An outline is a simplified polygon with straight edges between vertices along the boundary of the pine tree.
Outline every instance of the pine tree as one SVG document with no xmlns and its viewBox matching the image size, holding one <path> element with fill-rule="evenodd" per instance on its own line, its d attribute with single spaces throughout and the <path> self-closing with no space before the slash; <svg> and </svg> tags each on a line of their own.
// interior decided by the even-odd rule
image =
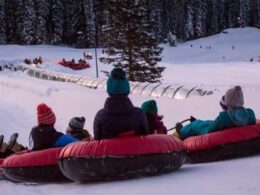
<svg viewBox="0 0 260 195">
<path fill-rule="evenodd" d="M 194 15 L 193 17 L 194 11 L 192 5 L 193 4 L 193 0 L 189 0 L 191 1 L 186 2 L 185 14 L 184 19 L 184 40 L 189 40 L 193 38 L 194 36 L 194 25 L 193 27 L 194 21 Z"/>
<path fill-rule="evenodd" d="M 249 14 L 250 8 L 250 1 L 248 0 L 240 0 L 240 26 L 243 27 L 248 26 L 250 21 L 249 15 L 250 13 Z"/>
<path fill-rule="evenodd" d="M 157 62 L 161 60 L 160 55 L 162 51 L 162 48 L 158 47 L 158 42 L 156 41 L 152 31 L 154 22 L 147 20 L 147 4 L 146 0 L 141 0 L 137 1 L 127 0 L 122 1 L 118 0 L 108 0 L 106 5 L 108 18 L 108 24 L 104 26 L 104 39 L 105 37 L 107 47 L 106 52 L 109 56 L 105 59 L 107 63 L 113 63 L 117 67 L 123 68 L 127 73 L 129 80 L 144 82 L 144 81 L 155 82 L 159 81 L 161 74 L 164 69 L 163 67 L 158 67 Z"/>
<path fill-rule="evenodd" d="M 95 14 L 94 13 L 93 0 L 75 0 L 74 4 L 75 6 L 72 19 L 72 26 L 73 30 L 75 47 L 80 48 L 82 48 L 87 47 L 85 48 L 94 47 L 95 45 L 95 35 L 96 31 L 95 26 L 95 17 L 94 19 Z"/>
<path fill-rule="evenodd" d="M 228 17 L 227 19 L 228 6 L 226 0 L 221 0 L 219 1 L 217 0 L 218 2 L 216 6 L 217 6 L 217 9 L 219 13 L 218 12 L 218 17 L 219 29 L 220 31 L 225 29 L 228 28 Z"/>
<path fill-rule="evenodd" d="M 147 17 L 148 21 L 154 21 L 154 29 L 153 31 L 156 38 L 156 40 L 160 41 L 161 42 L 167 35 L 167 30 L 163 28 L 162 19 L 162 2 L 159 0 L 148 1 L 150 0 L 147 1 Z"/>
<path fill-rule="evenodd" d="M 206 32 L 206 8 L 205 1 L 195 0 L 192 2 L 194 3 L 193 6 L 195 18 L 194 17 L 195 26 L 194 33 L 196 37 L 196 38 L 203 37 L 205 36 Z"/>
<path fill-rule="evenodd" d="M 163 30 L 166 34 L 167 36 L 167 40 L 168 42 L 172 39 L 168 39 L 173 36 L 171 35 L 181 38 L 183 34 L 183 29 L 182 27 L 183 23 L 179 21 L 183 21 L 184 13 L 184 8 L 185 4 L 184 0 L 165 0 L 163 1 L 162 2 L 162 20 Z"/>
<path fill-rule="evenodd" d="M 53 44 L 58 44 L 62 42 L 63 30 L 64 21 L 64 17 L 63 13 L 64 13 L 63 1 L 61 0 L 49 0 L 49 5 L 48 11 L 49 9 L 48 17 L 49 15 L 47 23 L 48 25 L 47 30 L 49 42 Z"/>
<path fill-rule="evenodd" d="M 251 26 L 260 27 L 260 25 L 257 24 L 260 24 L 260 0 L 251 0 L 250 3 L 250 12 L 249 17 L 250 15 L 250 20 L 249 25 Z"/>
<path fill-rule="evenodd" d="M 231 0 L 229 1 L 228 2 L 228 27 L 231 28 L 239 27 L 240 25 L 240 19 L 239 15 L 240 11 L 240 2 L 237 0 Z"/>
<path fill-rule="evenodd" d="M 71 20 L 72 18 L 72 26 L 73 42 L 74 46 L 78 48 L 83 48 L 85 43 L 84 41 L 85 39 L 85 28 L 86 30 L 85 21 L 84 23 L 85 18 L 83 2 L 82 0 L 73 0 L 73 6 L 74 4 L 73 10 L 73 14 Z"/>
<path fill-rule="evenodd" d="M 260 28 L 260 0 L 258 0 L 257 3 L 257 16 L 256 25 L 255 26 L 259 28 Z"/>
<path fill-rule="evenodd" d="M 36 15 L 34 29 L 34 39 L 35 44 L 46 44 L 47 42 L 47 27 L 48 9 L 48 5 L 47 0 L 35 0 L 35 5 Z"/>
<path fill-rule="evenodd" d="M 219 26 L 219 16 L 221 11 L 219 7 L 218 6 L 218 0 L 211 0 L 213 1 L 209 1 L 207 5 L 207 9 L 206 24 L 206 35 L 209 35 L 217 33 L 220 31 Z"/>
<path fill-rule="evenodd" d="M 5 14 L 5 2 L 4 0 L 0 0 L 0 25 L 1 23 L 0 28 L 0 44 L 5 44 L 6 42 L 6 29 Z"/>
<path fill-rule="evenodd" d="M 95 22 L 96 22 L 95 18 L 94 7 L 93 0 L 84 0 L 83 3 L 84 8 L 85 22 L 85 37 L 84 42 L 87 44 L 84 46 L 88 47 L 86 48 L 95 47 L 95 36 L 97 32 L 96 31 L 96 26 Z"/>
<path fill-rule="evenodd" d="M 10 1 L 6 0 L 5 2 L 6 20 L 6 30 L 7 42 L 12 44 L 16 44 L 18 43 L 17 26 L 17 19 L 16 15 L 17 11 L 18 3 L 19 0 L 14 0 Z"/>
<path fill-rule="evenodd" d="M 63 2 L 64 10 L 64 15 L 63 13 L 64 18 L 63 27 L 63 39 L 64 43 L 72 44 L 76 41 L 74 41 L 74 37 L 75 37 L 73 32 L 73 19 L 72 21 L 74 11 L 75 9 L 75 5 L 73 4 L 73 0 L 68 0 Z"/>
<path fill-rule="evenodd" d="M 101 41 L 102 39 L 102 27 L 105 23 L 105 17 L 104 8 L 104 4 L 103 0 L 95 0 L 94 3 L 93 8 L 95 16 L 94 15 L 95 25 L 95 41 L 98 47 L 103 45 Z"/>
<path fill-rule="evenodd" d="M 33 44 L 34 42 L 34 24 L 36 16 L 35 11 L 34 3 L 33 0 L 18 0 L 17 7 L 16 18 L 17 16 L 17 30 L 18 40 L 20 44 Z"/>
</svg>

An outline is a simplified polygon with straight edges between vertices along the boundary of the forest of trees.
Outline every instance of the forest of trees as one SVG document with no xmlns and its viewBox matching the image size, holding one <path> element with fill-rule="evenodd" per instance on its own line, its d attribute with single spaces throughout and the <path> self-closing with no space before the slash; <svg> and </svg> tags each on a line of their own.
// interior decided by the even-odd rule
<svg viewBox="0 0 260 195">
<path fill-rule="evenodd" d="M 109 5 L 106 0 L 0 0 L 0 44 L 68 44 L 77 47 L 90 47 L 101 46 L 105 44 L 102 27 L 109 22 L 108 15 Z M 184 40 L 188 40 L 211 35 L 220 32 L 224 29 L 229 28 L 251 26 L 260 28 L 260 0 L 146 0 L 147 5 L 146 14 L 147 20 L 155 20 L 156 26 L 153 30 L 153 34 L 158 42 L 171 42 L 173 38 Z"/>
</svg>

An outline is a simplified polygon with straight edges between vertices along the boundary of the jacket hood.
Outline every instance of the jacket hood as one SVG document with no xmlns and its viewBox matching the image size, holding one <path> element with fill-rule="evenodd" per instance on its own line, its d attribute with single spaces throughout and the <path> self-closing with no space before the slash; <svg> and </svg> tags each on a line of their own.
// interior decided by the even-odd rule
<svg viewBox="0 0 260 195">
<path fill-rule="evenodd" d="M 122 114 L 130 112 L 133 108 L 133 105 L 129 98 L 126 96 L 112 96 L 107 98 L 104 106 L 104 110 L 109 113 L 114 114 Z"/>
<path fill-rule="evenodd" d="M 227 111 L 230 118 L 233 123 L 237 126 L 243 126 L 247 125 L 250 119 L 250 113 L 249 109 L 241 108 L 237 109 L 232 109 Z"/>
</svg>

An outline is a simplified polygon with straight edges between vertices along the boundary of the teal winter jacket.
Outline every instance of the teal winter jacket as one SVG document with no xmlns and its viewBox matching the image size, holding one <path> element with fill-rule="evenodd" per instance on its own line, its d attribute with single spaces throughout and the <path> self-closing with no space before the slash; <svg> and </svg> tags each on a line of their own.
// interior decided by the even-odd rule
<svg viewBox="0 0 260 195">
<path fill-rule="evenodd" d="M 180 136 L 184 139 L 191 136 L 207 134 L 216 131 L 234 127 L 244 126 L 248 125 L 252 125 L 256 123 L 256 120 L 255 115 L 252 109 L 246 108 L 239 108 L 237 109 L 227 110 L 219 113 L 219 115 L 214 121 L 210 120 L 203 121 L 201 120 L 196 120 L 189 124 L 183 127 L 180 132 Z"/>
</svg>

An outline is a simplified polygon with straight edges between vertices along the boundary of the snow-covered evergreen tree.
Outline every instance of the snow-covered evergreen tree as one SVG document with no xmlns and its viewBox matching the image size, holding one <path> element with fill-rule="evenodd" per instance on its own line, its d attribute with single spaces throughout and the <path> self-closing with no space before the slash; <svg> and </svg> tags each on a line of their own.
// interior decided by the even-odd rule
<svg viewBox="0 0 260 195">
<path fill-rule="evenodd" d="M 194 21 L 194 15 L 193 17 L 194 11 L 192 6 L 193 4 L 193 0 L 189 0 L 191 1 L 186 2 L 185 12 L 184 21 L 184 37 L 183 37 L 185 40 L 189 40 L 193 38 L 194 36 L 194 25 L 193 27 Z"/>
<path fill-rule="evenodd" d="M 228 19 L 227 17 L 228 21 L 228 28 L 234 28 L 240 26 L 240 1 L 238 0 L 229 0 L 231 1 L 227 1 L 228 11 L 227 9 L 228 13 L 227 12 Z"/>
<path fill-rule="evenodd" d="M 153 21 L 154 23 L 154 28 L 153 32 L 156 38 L 156 40 L 161 41 L 165 38 L 167 34 L 167 30 L 163 28 L 162 19 L 162 2 L 159 0 L 148 1 L 150 0 L 147 1 L 147 17 L 148 21 Z"/>
<path fill-rule="evenodd" d="M 96 35 L 95 39 L 97 39 L 94 41 L 97 41 L 97 45 L 98 47 L 103 45 L 101 39 L 102 41 L 102 27 L 105 23 L 105 18 L 104 5 L 104 1 L 102 0 L 95 0 L 93 6 L 94 6 L 93 10 L 94 8 L 95 18 L 95 37 Z"/>
<path fill-rule="evenodd" d="M 86 43 L 85 46 L 89 48 L 91 47 L 95 47 L 95 37 L 97 32 L 96 31 L 96 26 L 95 22 L 96 22 L 95 18 L 94 7 L 93 0 L 84 0 L 83 3 L 84 8 L 85 22 L 85 37 L 84 42 Z"/>
<path fill-rule="evenodd" d="M 6 17 L 5 12 L 5 0 L 0 0 L 0 44 L 5 44 L 6 42 L 6 26 L 5 15 Z"/>
<path fill-rule="evenodd" d="M 249 24 L 250 26 L 254 26 L 257 27 L 258 19 L 260 20 L 260 15 L 258 13 L 258 5 L 260 4 L 260 0 L 250 0 L 250 20 Z"/>
<path fill-rule="evenodd" d="M 250 8 L 250 0 L 240 0 L 240 26 L 243 27 L 248 26 L 250 21 L 250 12 L 249 14 Z"/>
<path fill-rule="evenodd" d="M 46 44 L 47 42 L 47 28 L 48 10 L 48 4 L 47 0 L 35 0 L 35 5 L 36 15 L 34 29 L 34 40 L 35 44 Z"/>
<path fill-rule="evenodd" d="M 207 35 L 218 33 L 220 30 L 220 26 L 219 21 L 220 13 L 221 11 L 219 6 L 218 5 L 220 2 L 217 0 L 211 0 L 213 1 L 209 1 L 207 5 L 207 11 L 206 24 L 206 28 L 205 30 Z"/>
<path fill-rule="evenodd" d="M 170 32 L 169 31 L 167 38 L 167 42 L 168 42 L 170 46 L 175 47 L 177 46 L 177 39 L 176 35 L 175 35 Z"/>
<path fill-rule="evenodd" d="M 109 1 L 99 0 L 0 0 L 0 20 L 1 24 L 0 31 L 0 42 L 4 43 L 39 44 L 49 43 L 54 44 L 65 43 L 72 44 L 77 47 L 93 47 L 97 44 L 103 47 L 103 42 L 102 28 L 109 17 L 107 10 L 109 6 Z M 146 12 L 146 20 L 154 22 L 153 28 L 151 32 L 155 37 L 156 42 L 170 41 L 170 36 L 175 34 L 178 39 L 188 40 L 217 33 L 227 28 L 232 28 L 242 26 L 255 26 L 260 28 L 260 0 L 164 0 L 144 0 L 147 7 Z"/>
<path fill-rule="evenodd" d="M 7 42 L 9 43 L 16 44 L 18 43 L 17 26 L 17 18 L 16 14 L 19 0 L 17 0 L 7 1 L 9 0 L 5 1 L 5 5 L 6 23 L 6 30 Z"/>
<path fill-rule="evenodd" d="M 258 10 L 257 8 L 258 12 L 258 14 L 257 14 L 258 16 L 257 19 L 258 17 L 257 24 L 256 26 L 259 28 L 260 28 L 260 0 L 258 0 Z"/>
<path fill-rule="evenodd" d="M 73 19 L 72 21 L 74 11 L 75 9 L 75 5 L 73 4 L 73 0 L 67 0 L 63 2 L 64 9 L 64 13 L 63 15 L 64 19 L 63 26 L 63 41 L 64 43 L 73 44 L 74 42 Z"/>
<path fill-rule="evenodd" d="M 63 1 L 61 0 L 49 0 L 49 9 L 48 7 L 49 12 L 48 15 L 49 15 L 47 23 L 48 25 L 48 38 L 50 43 L 54 44 L 58 44 L 62 42 L 63 31 L 64 17 L 64 12 Z"/>
<path fill-rule="evenodd" d="M 21 44 L 34 44 L 34 25 L 36 17 L 35 7 L 34 4 L 33 0 L 18 0 L 17 5 L 17 10 L 16 14 L 17 20 L 17 28 L 18 42 Z"/>
<path fill-rule="evenodd" d="M 154 22 L 147 20 L 147 4 L 146 0 L 141 0 L 137 1 L 127 0 L 122 1 L 118 0 L 108 0 L 106 5 L 108 16 L 108 23 L 104 27 L 104 36 L 107 48 L 106 51 L 107 55 L 106 62 L 114 64 L 117 67 L 123 68 L 127 73 L 129 80 L 142 82 L 147 81 L 152 82 L 156 82 L 160 80 L 161 74 L 164 69 L 163 67 L 158 67 L 157 62 L 161 60 L 160 56 L 162 48 L 158 47 L 158 42 L 156 41 L 152 31 Z"/>
<path fill-rule="evenodd" d="M 74 41 L 75 47 L 81 48 L 85 47 L 87 48 L 96 46 L 95 45 L 95 35 L 96 31 L 95 26 L 95 16 L 94 11 L 93 0 L 74 0 L 74 6 L 75 4 L 72 20 L 72 25 L 74 37 Z"/>
<path fill-rule="evenodd" d="M 194 0 L 193 2 L 194 4 L 193 6 L 195 18 L 194 17 L 195 26 L 194 33 L 196 37 L 196 38 L 203 37 L 205 36 L 206 32 L 206 6 L 205 1 L 198 0 Z"/>
<path fill-rule="evenodd" d="M 170 41 L 169 37 L 171 37 L 171 34 L 177 36 L 178 38 L 182 38 L 183 32 L 183 27 L 182 29 L 183 23 L 180 21 L 183 21 L 184 13 L 184 8 L 185 4 L 184 0 L 165 0 L 163 1 L 162 2 L 162 18 L 163 32 L 167 33 L 165 38 L 167 38 L 167 41 Z"/>
</svg>

